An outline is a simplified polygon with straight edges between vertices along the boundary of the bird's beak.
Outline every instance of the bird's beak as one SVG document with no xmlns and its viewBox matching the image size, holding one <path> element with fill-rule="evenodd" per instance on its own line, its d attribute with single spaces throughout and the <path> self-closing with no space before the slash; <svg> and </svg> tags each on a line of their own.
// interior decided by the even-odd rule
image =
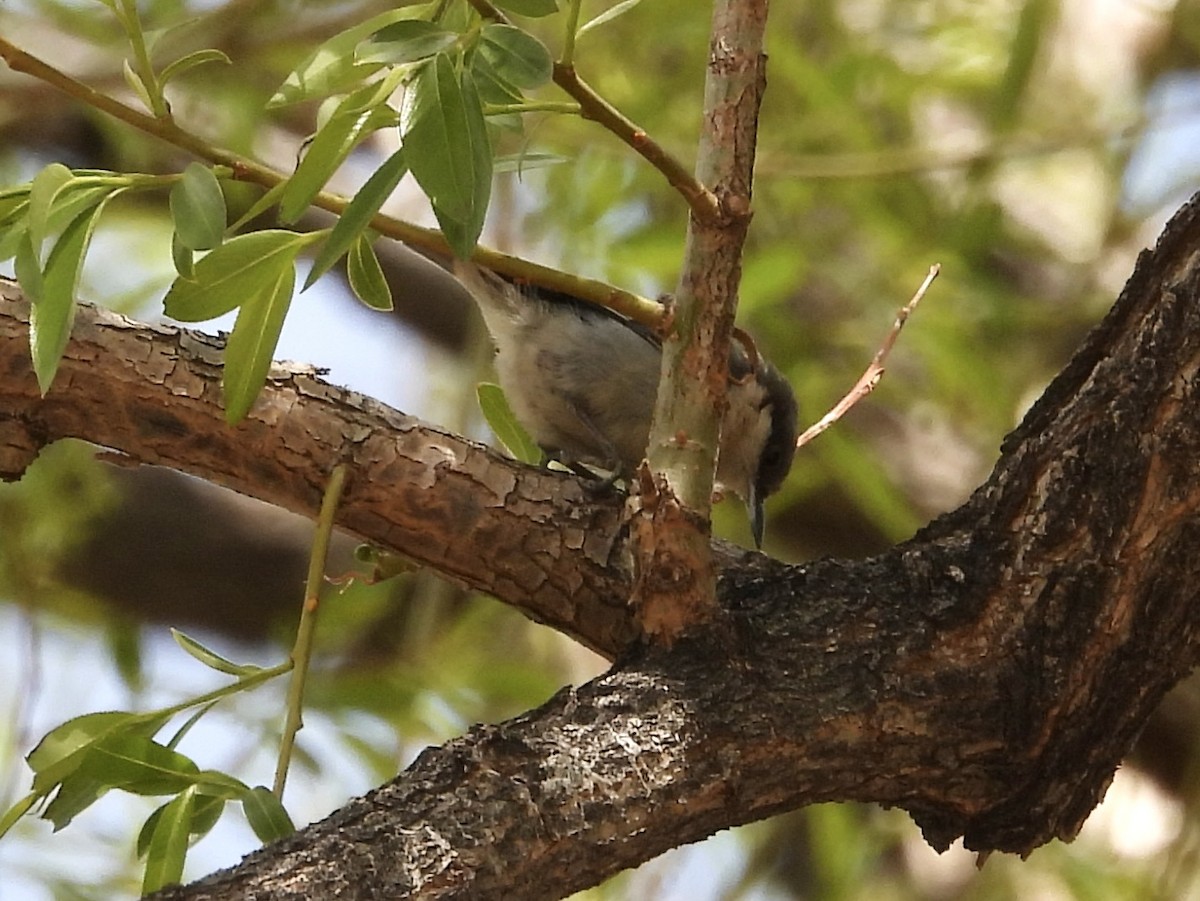
<svg viewBox="0 0 1200 901">
<path fill-rule="evenodd" d="M 751 484 L 746 501 L 747 510 L 750 520 L 750 525 L 756 549 L 761 550 L 764 535 L 765 521 L 763 498 L 760 494 L 756 485 Z"/>
</svg>

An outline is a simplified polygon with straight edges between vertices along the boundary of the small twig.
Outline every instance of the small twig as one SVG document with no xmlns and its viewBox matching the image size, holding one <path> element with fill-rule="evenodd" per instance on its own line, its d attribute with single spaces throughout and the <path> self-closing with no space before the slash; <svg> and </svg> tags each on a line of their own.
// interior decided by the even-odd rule
<svg viewBox="0 0 1200 901">
<path fill-rule="evenodd" d="M 296 736 L 302 725 L 302 712 L 304 688 L 312 652 L 313 639 L 319 605 L 319 593 L 323 583 L 328 549 L 337 507 L 346 478 L 346 466 L 340 463 L 333 470 L 323 498 L 313 542 L 307 575 L 304 600 L 291 661 L 294 667 L 287 695 L 287 711 L 273 787 L 274 794 L 281 799 L 285 785 Z"/>
<path fill-rule="evenodd" d="M 574 63 L 574 54 L 581 10 L 581 0 L 570 0 L 567 12 L 563 48 L 560 62 L 564 65 L 571 67 Z"/>
<path fill-rule="evenodd" d="M 830 411 L 801 435 L 797 441 L 797 448 L 803 447 L 835 423 L 856 404 L 874 390 L 885 372 L 885 363 L 904 325 L 940 271 L 940 264 L 934 264 L 921 284 L 908 303 L 898 311 L 896 318 L 890 331 L 866 370 L 853 387 Z"/>
<path fill-rule="evenodd" d="M 668 152 L 642 129 L 609 103 L 576 72 L 573 61 L 573 42 L 566 49 L 562 60 L 554 64 L 553 79 L 560 88 L 579 103 L 581 116 L 597 123 L 618 137 L 659 171 L 673 188 L 683 196 L 695 216 L 703 222 L 720 222 L 725 216 L 720 201 L 714 193 L 703 185 L 682 163 Z M 510 24 L 508 17 L 488 0 L 467 0 L 482 17 L 498 23 Z"/>
</svg>

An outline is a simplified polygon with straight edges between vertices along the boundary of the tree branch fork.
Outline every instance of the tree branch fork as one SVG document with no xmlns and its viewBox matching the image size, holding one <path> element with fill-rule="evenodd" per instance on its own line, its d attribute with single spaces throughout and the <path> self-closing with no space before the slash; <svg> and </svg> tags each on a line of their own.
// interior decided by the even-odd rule
<svg viewBox="0 0 1200 901">
<path fill-rule="evenodd" d="M 618 661 L 607 674 L 507 723 L 481 727 L 423 755 L 398 779 L 231 869 L 163 896 L 174 898 L 560 897 L 673 847 L 725 828 L 818 801 L 855 799 L 906 808 L 939 849 L 962 835 L 969 848 L 1022 853 L 1077 832 L 1160 697 L 1197 663 L 1200 494 L 1200 201 L 1194 199 L 1173 218 L 1153 252 L 1144 253 L 1118 302 L 1007 440 L 993 474 L 966 503 L 879 558 L 791 565 L 720 546 L 722 625 L 663 648 L 642 642 L 626 602 L 630 581 L 625 515 L 620 500 L 591 500 L 573 478 L 514 465 L 483 448 L 297 370 L 278 370 L 246 423 L 225 427 L 218 402 L 219 341 L 168 327 L 142 326 L 97 310 L 83 308 L 54 391 L 41 400 L 28 361 L 25 305 L 11 285 L 0 286 L 0 474 L 16 478 L 44 443 L 67 436 L 87 439 L 141 463 L 171 466 L 311 515 L 331 466 L 344 461 L 352 472 L 339 517 L 343 528 L 498 597 Z"/>
</svg>

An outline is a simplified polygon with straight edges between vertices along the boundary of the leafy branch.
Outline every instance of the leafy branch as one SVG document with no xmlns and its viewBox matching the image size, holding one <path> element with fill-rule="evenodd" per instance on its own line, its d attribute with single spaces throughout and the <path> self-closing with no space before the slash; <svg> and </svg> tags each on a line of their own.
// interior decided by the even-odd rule
<svg viewBox="0 0 1200 901">
<path fill-rule="evenodd" d="M 152 813 L 138 833 L 137 855 L 146 859 L 142 890 L 147 893 L 180 880 L 189 845 L 214 827 L 230 801 L 239 801 L 250 826 L 264 844 L 295 831 L 281 800 L 303 708 L 304 685 L 312 653 L 318 603 L 337 506 L 346 478 L 346 467 L 338 465 L 329 478 L 312 546 L 308 576 L 295 645 L 289 659 L 268 668 L 231 661 L 179 631 L 171 630 L 181 649 L 210 669 L 235 678 L 232 682 L 168 706 L 147 712 L 105 711 L 78 716 L 51 730 L 26 758 L 34 775 L 31 791 L 0 816 L 0 838 L 24 815 L 36 809 L 59 830 L 111 789 L 147 796 L 174 796 Z M 253 689 L 289 672 L 293 675 L 287 694 L 285 719 L 273 789 L 249 785 L 226 773 L 203 769 L 176 749 L 185 736 L 218 702 Z M 175 717 L 190 710 L 195 711 L 164 743 L 153 738 Z"/>
<path fill-rule="evenodd" d="M 553 79 L 558 86 L 578 103 L 581 116 L 597 123 L 615 135 L 655 167 L 684 198 L 695 216 L 706 222 L 718 221 L 724 218 L 719 199 L 689 171 L 683 163 L 668 152 L 643 129 L 623 114 L 605 99 L 585 80 L 578 75 L 574 62 L 575 40 L 581 30 L 578 26 L 579 3 L 573 0 L 568 11 L 568 19 L 563 53 L 553 68 Z M 482 17 L 501 24 L 511 24 L 509 18 L 488 0 L 467 0 Z M 632 6 L 621 3 L 622 12 Z"/>
<path fill-rule="evenodd" d="M 209 142 L 179 126 L 173 119 L 148 115 L 76 79 L 15 45 L 0 34 L 0 56 L 13 71 L 32 76 L 89 106 L 149 135 L 219 166 L 227 167 L 234 179 L 264 187 L 273 200 L 279 196 L 270 194 L 288 182 L 290 175 Z M 661 304 L 598 280 L 578 277 L 534 262 L 477 245 L 471 255 L 473 260 L 494 271 L 519 280 L 573 295 L 613 310 L 649 326 L 659 325 L 663 316 Z M 370 228 L 378 234 L 439 255 L 450 255 L 452 250 L 443 233 L 378 212 L 384 198 L 379 196 L 376 208 L 367 219 Z M 312 206 L 342 216 L 348 212 L 352 199 L 320 189 L 309 199 Z"/>
<path fill-rule="evenodd" d="M 296 637 L 290 660 L 294 667 L 287 697 L 287 711 L 273 787 L 274 795 L 281 801 L 296 736 L 301 727 L 304 689 L 312 653 L 319 602 L 320 590 L 324 582 L 325 568 L 336 509 L 346 480 L 346 466 L 340 463 L 334 469 L 326 488 L 316 528 L 308 569 L 303 603 Z"/>
</svg>

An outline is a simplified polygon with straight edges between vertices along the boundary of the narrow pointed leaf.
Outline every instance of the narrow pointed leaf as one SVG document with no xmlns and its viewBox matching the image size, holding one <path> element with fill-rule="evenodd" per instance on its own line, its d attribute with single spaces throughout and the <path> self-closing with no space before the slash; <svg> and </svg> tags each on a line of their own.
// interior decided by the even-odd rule
<svg viewBox="0 0 1200 901">
<path fill-rule="evenodd" d="M 192 713 L 189 717 L 176 731 L 166 743 L 166 747 L 172 750 L 177 749 L 178 745 L 190 730 L 194 727 L 196 723 L 216 705 L 216 701 L 213 701 L 200 707 Z"/>
<path fill-rule="evenodd" d="M 61 229 L 79 216 L 125 188 L 108 184 L 88 184 L 84 178 L 78 178 L 65 185 L 54 197 L 48 220 L 48 232 L 52 233 Z"/>
<path fill-rule="evenodd" d="M 256 786 L 241 799 L 247 821 L 258 838 L 265 844 L 286 836 L 295 831 L 295 827 L 279 799 L 265 786 Z"/>
<path fill-rule="evenodd" d="M 154 106 L 149 89 L 141 77 L 133 68 L 127 58 L 122 63 L 122 74 L 127 85 L 139 98 L 147 110 L 153 112 Z"/>
<path fill-rule="evenodd" d="M 213 48 L 193 51 L 165 66 L 159 76 L 160 84 L 165 86 L 170 80 L 200 65 L 215 62 L 231 65 L 232 61 L 224 52 Z"/>
<path fill-rule="evenodd" d="M 380 69 L 382 65 L 375 63 L 359 63 L 355 58 L 355 49 L 359 44 L 384 27 L 409 15 L 402 7 L 382 13 L 332 37 L 321 45 L 291 73 L 268 103 L 268 107 L 277 107 L 300 101 L 326 96 L 349 89 Z"/>
<path fill-rule="evenodd" d="M 218 246 L 224 238 L 227 214 L 225 199 L 221 186 L 212 169 L 199 163 L 193 162 L 188 165 L 179 181 L 174 185 L 170 194 L 169 203 L 176 236 L 183 247 L 193 250 L 208 250 Z"/>
<path fill-rule="evenodd" d="M 171 252 L 173 265 L 178 276 L 185 279 L 193 279 L 195 262 L 193 250 L 183 245 L 177 232 L 172 235 Z"/>
<path fill-rule="evenodd" d="M 492 23 L 482 27 L 479 51 L 493 64 L 497 73 L 503 80 L 522 89 L 536 88 L 548 82 L 552 76 L 553 62 L 551 54 L 544 44 L 531 34 L 513 26 Z"/>
<path fill-rule="evenodd" d="M 216 825 L 228 801 L 224 798 L 204 794 L 201 789 L 194 801 L 189 828 L 189 840 L 193 841 L 209 832 Z M 169 802 L 154 811 L 146 821 L 139 832 L 136 843 L 136 857 L 141 860 L 148 854 L 154 833 L 169 803 Z"/>
<path fill-rule="evenodd" d="M 117 788 L 134 794 L 157 795 L 174 793 L 194 784 L 200 769 L 191 759 L 144 736 L 134 735 L 119 735 L 102 741 L 89 751 L 79 774 L 91 776 L 111 788 Z"/>
<path fill-rule="evenodd" d="M 540 464 L 544 453 L 517 420 L 500 386 L 493 383 L 480 383 L 477 387 L 477 396 L 481 411 L 497 439 L 514 458 L 522 462 L 533 465 Z"/>
<path fill-rule="evenodd" d="M 490 195 L 492 176 L 493 157 L 480 99 L 473 79 L 468 72 L 462 82 L 462 91 L 466 124 L 469 136 L 468 148 L 472 158 L 469 172 L 474 178 L 470 186 L 472 193 L 468 214 L 462 217 L 453 217 L 445 214 L 435 202 L 434 212 L 452 249 L 459 258 L 467 259 L 473 251 L 484 226 Z"/>
<path fill-rule="evenodd" d="M 286 224 L 294 223 L 307 209 L 313 199 L 357 144 L 377 129 L 394 123 L 394 113 L 385 107 L 372 107 L 358 112 L 344 113 L 340 107 L 317 133 L 296 170 L 288 180 L 280 199 L 280 220 Z M 352 95 L 342 103 L 347 107 L 357 99 Z"/>
<path fill-rule="evenodd" d="M 391 311 L 393 307 L 392 294 L 372 245 L 374 238 L 370 233 L 362 233 L 352 246 L 347 261 L 347 276 L 352 291 L 366 306 L 379 311 Z"/>
<path fill-rule="evenodd" d="M 43 396 L 49 391 L 68 340 L 76 308 L 76 293 L 85 255 L 100 215 L 113 191 L 91 209 L 84 212 L 66 227 L 49 255 L 43 275 L 40 294 L 30 308 L 30 338 L 34 370 Z"/>
<path fill-rule="evenodd" d="M 17 242 L 15 249 L 14 269 L 19 284 L 26 295 L 32 303 L 36 304 L 43 294 L 43 280 L 39 252 L 33 243 L 29 230 L 24 230 Z"/>
<path fill-rule="evenodd" d="M 207 834 L 216 825 L 225 809 L 228 799 L 204 793 L 201 787 L 194 803 L 189 831 L 191 837 L 193 841 Z"/>
<path fill-rule="evenodd" d="M 59 831 L 69 825 L 73 818 L 85 810 L 106 794 L 112 787 L 92 775 L 83 772 L 72 775 L 64 780 L 48 806 L 41 812 L 40 816 L 53 824 L 54 831 Z M 86 758 L 86 752 L 81 752 L 81 757 Z"/>
<path fill-rule="evenodd" d="M 486 175 L 490 185 L 490 147 L 487 143 L 481 104 L 472 84 L 471 96 L 467 98 L 451 58 L 443 53 L 424 66 L 412 81 L 406 94 L 402 127 L 405 155 L 414 176 L 433 204 L 441 222 L 445 218 L 465 223 L 476 217 L 479 198 L 477 188 L 483 174 L 480 170 L 481 150 L 485 150 L 487 159 Z M 478 146 L 482 134 L 484 147 Z M 486 209 L 486 195 L 482 203 Z"/>
<path fill-rule="evenodd" d="M 274 271 L 270 282 L 243 303 L 226 347 L 223 386 L 227 422 L 233 424 L 241 420 L 250 409 L 266 380 L 285 317 L 291 302 L 295 283 L 295 268 L 289 260 L 287 265 Z"/>
<path fill-rule="evenodd" d="M 189 841 L 196 790 L 190 787 L 163 807 L 148 844 L 142 888 L 143 894 L 149 894 L 168 885 L 179 883 L 182 877 Z"/>
<path fill-rule="evenodd" d="M 580 27 L 576 33 L 577 39 L 592 30 L 606 23 L 631 10 L 640 4 L 642 0 L 623 0 L 598 15 Z"/>
<path fill-rule="evenodd" d="M 296 257 L 305 244 L 317 239 L 318 235 L 304 235 L 282 230 L 266 230 L 238 236 L 227 241 L 196 262 L 191 279 L 176 279 L 163 302 L 166 314 L 175 319 L 187 322 L 199 322 L 225 314 L 262 292 L 277 281 L 279 272 L 284 269 L 291 270 Z"/>
<path fill-rule="evenodd" d="M 184 633 L 172 628 L 171 633 L 177 644 L 190 655 L 205 665 L 220 672 L 240 677 L 261 671 L 262 667 L 251 664 L 237 664 L 225 658 Z"/>
<path fill-rule="evenodd" d="M 519 88 L 502 77 L 489 57 L 480 52 L 470 56 L 471 72 L 482 99 L 490 104 L 503 105 L 519 103 L 525 99 Z M 518 124 L 522 121 L 520 116 L 504 116 L 503 120 L 514 119 Z M 493 116 L 492 121 L 502 118 Z"/>
<path fill-rule="evenodd" d="M 15 254 L 15 243 L 12 237 L 21 232 L 27 232 L 28 228 L 29 202 L 28 185 L 23 192 L 0 197 L 0 260 L 6 260 Z"/>
<path fill-rule="evenodd" d="M 36 175 L 30 186 L 29 231 L 31 242 L 35 251 L 39 252 L 48 232 L 50 211 L 59 192 L 75 177 L 67 167 L 59 163 L 54 163 L 47 166 Z"/>
<path fill-rule="evenodd" d="M 28 812 L 41 796 L 39 792 L 32 792 L 12 805 L 0 818 L 0 840 L 7 833 L 18 820 Z"/>
<path fill-rule="evenodd" d="M 440 51 L 450 49 L 458 40 L 460 35 L 423 20 L 408 19 L 399 21 L 387 26 L 373 34 L 370 39 L 359 46 L 357 56 L 358 62 L 371 62 L 396 65 L 413 63 L 431 57 Z"/>
<path fill-rule="evenodd" d="M 329 270 L 350 247 L 378 212 L 408 170 L 402 151 L 398 150 L 373 173 L 356 194 L 335 225 L 317 256 L 305 280 L 304 289 L 308 288 L 322 275 Z"/>
<path fill-rule="evenodd" d="M 163 813 L 170 802 L 166 802 L 151 813 L 140 830 L 135 845 L 135 854 L 137 859 L 142 859 L 148 853 L 150 844 L 154 831 L 162 817 Z"/>
<path fill-rule="evenodd" d="M 204 770 L 196 775 L 195 781 L 205 794 L 229 800 L 238 800 L 251 790 L 245 783 L 225 773 L 215 770 Z"/>
<path fill-rule="evenodd" d="M 35 774 L 51 774 L 74 754 L 100 738 L 116 733 L 138 721 L 137 714 L 121 711 L 102 711 L 76 717 L 63 723 L 46 734 L 25 759 Z"/>
<path fill-rule="evenodd" d="M 249 223 L 263 214 L 278 202 L 286 185 L 286 181 L 281 181 L 262 194 L 235 222 L 230 225 L 227 231 L 231 233 L 237 233 Z"/>
</svg>

